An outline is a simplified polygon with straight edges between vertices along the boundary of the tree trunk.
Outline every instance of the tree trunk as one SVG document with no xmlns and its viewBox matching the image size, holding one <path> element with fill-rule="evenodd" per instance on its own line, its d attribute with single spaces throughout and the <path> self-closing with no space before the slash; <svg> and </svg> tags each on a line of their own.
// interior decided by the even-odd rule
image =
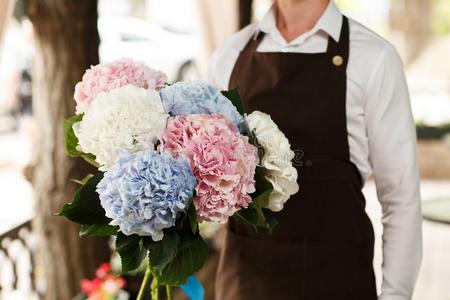
<svg viewBox="0 0 450 300">
<path fill-rule="evenodd" d="M 253 5 L 253 0 L 239 0 L 239 29 L 243 28 L 251 23 L 253 14 L 252 15 Z"/>
<path fill-rule="evenodd" d="M 33 102 L 38 135 L 35 150 L 36 156 L 32 181 L 34 186 L 36 199 L 36 215 L 34 227 L 39 237 L 39 248 L 38 263 L 42 268 L 45 277 L 46 291 L 45 299 L 56 300 L 70 300 L 79 290 L 79 280 L 84 277 L 93 277 L 95 268 L 101 263 L 109 260 L 109 250 L 106 239 L 90 238 L 79 238 L 78 234 L 79 226 L 71 223 L 65 219 L 51 215 L 56 212 L 69 200 L 77 187 L 69 179 L 83 177 L 86 173 L 96 171 L 80 160 L 69 159 L 65 154 L 64 141 L 63 119 L 74 114 L 74 103 L 73 98 L 74 86 L 80 79 L 85 69 L 99 61 L 98 52 L 99 38 L 97 28 L 97 0 L 29 0 L 27 4 L 27 14 L 34 25 L 36 53 L 33 71 Z"/>
<path fill-rule="evenodd" d="M 4 0 L 0 1 L 0 45 L 2 40 L 3 35 L 8 19 L 10 16 L 10 14 L 12 6 L 12 1 L 10 0 Z"/>
<path fill-rule="evenodd" d="M 218 46 L 228 37 L 237 31 L 239 27 L 238 0 L 197 0 L 197 4 L 200 21 L 200 31 L 202 38 L 202 52 L 199 59 L 200 69 L 205 70 L 207 69 L 208 61 L 211 55 Z"/>
</svg>

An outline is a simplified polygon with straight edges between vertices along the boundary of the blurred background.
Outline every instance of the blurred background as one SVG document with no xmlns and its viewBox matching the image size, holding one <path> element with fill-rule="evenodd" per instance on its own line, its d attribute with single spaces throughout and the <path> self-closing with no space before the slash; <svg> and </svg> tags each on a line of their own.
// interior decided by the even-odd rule
<svg viewBox="0 0 450 300">
<path fill-rule="evenodd" d="M 0 299 L 67 299 L 71 299 L 80 292 L 80 279 L 95 277 L 94 270 L 103 262 L 109 261 L 111 251 L 107 240 L 85 238 L 79 239 L 76 226 L 52 216 L 68 199 L 76 187 L 68 183 L 70 178 L 80 178 L 90 169 L 84 162 L 66 158 L 64 151 L 62 119 L 74 113 L 73 87 L 90 65 L 123 57 L 135 58 L 166 72 L 170 81 L 204 78 L 209 57 L 225 38 L 248 24 L 261 18 L 271 5 L 269 0 L 0 0 L 0 192 Z M 345 14 L 363 23 L 393 43 L 401 54 L 405 65 L 419 140 L 418 147 L 422 180 L 424 258 L 414 300 L 450 300 L 450 4 L 450 0 L 341 0 L 336 2 Z M 377 239 L 375 265 L 379 284 L 381 263 L 381 210 L 377 201 L 374 183 L 370 180 L 364 190 L 367 200 L 367 211 L 374 225 Z M 213 251 L 209 262 L 198 276 L 205 285 L 208 299 L 213 299 L 213 282 L 217 253 Z M 130 276 L 128 288 L 132 294 L 133 282 Z M 206 228 L 209 235 L 214 236 L 214 229 Z M 220 244 L 220 240 L 212 241 L 212 245 Z"/>
</svg>

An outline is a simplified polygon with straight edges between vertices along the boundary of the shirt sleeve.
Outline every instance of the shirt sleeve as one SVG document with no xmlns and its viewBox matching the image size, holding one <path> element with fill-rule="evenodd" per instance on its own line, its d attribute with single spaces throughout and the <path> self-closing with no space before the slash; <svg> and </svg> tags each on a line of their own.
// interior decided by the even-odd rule
<svg viewBox="0 0 450 300">
<path fill-rule="evenodd" d="M 382 292 L 378 300 L 411 300 L 422 257 L 422 223 L 420 197 L 420 183 L 416 150 L 416 137 L 415 124 L 412 115 L 408 90 L 401 60 L 393 45 L 388 44 L 381 53 L 367 86 L 366 95 L 365 113 L 371 163 L 377 189 L 377 195 L 382 207 L 383 240 Z"/>
</svg>

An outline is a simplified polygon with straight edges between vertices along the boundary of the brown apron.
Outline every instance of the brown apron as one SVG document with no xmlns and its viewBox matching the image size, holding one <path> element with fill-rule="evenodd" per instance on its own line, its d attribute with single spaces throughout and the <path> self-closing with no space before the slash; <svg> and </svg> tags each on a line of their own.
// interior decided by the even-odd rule
<svg viewBox="0 0 450 300">
<path fill-rule="evenodd" d="M 250 40 L 238 58 L 230 79 L 230 89 L 239 86 L 244 106 L 247 112 L 258 110 L 269 114 L 289 139 L 297 155 L 295 163 L 299 173 L 300 192 L 289 199 L 283 210 L 275 215 L 279 223 L 272 235 L 262 231 L 256 232 L 230 219 L 219 263 L 216 285 L 216 300 L 272 300 L 276 299 L 325 300 L 372 300 L 377 298 L 372 262 L 373 258 L 374 235 L 372 225 L 365 211 L 365 200 L 361 190 L 361 177 L 356 167 L 350 160 L 346 116 L 346 68 L 349 56 L 349 30 L 348 19 L 344 17 L 339 43 L 329 38 L 327 52 L 314 54 L 296 53 L 262 53 L 255 51 L 263 38 L 263 33 Z"/>
</svg>

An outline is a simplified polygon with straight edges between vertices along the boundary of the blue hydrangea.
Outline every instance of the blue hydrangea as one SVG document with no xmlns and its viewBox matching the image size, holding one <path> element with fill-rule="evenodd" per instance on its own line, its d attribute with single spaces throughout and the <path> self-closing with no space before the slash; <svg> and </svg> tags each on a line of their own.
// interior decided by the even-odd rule
<svg viewBox="0 0 450 300">
<path fill-rule="evenodd" d="M 222 95 L 222 93 L 215 87 L 205 82 L 178 82 L 165 88 L 160 91 L 161 99 L 166 111 L 172 116 L 194 114 L 221 114 L 226 117 L 240 129 L 243 122 L 243 117 L 229 99 Z"/>
<path fill-rule="evenodd" d="M 156 152 L 144 151 L 134 154 L 124 153 L 114 167 L 107 172 L 97 186 L 97 191 L 100 196 L 101 204 L 106 212 L 106 216 L 112 219 L 111 225 L 118 225 L 121 232 L 127 235 L 137 234 L 141 236 L 151 236 L 154 241 L 162 240 L 163 236 L 163 229 L 173 227 L 178 216 L 186 211 L 188 203 L 193 194 L 196 185 L 196 181 L 188 161 L 183 158 L 176 160 L 168 154 L 160 154 Z"/>
</svg>

